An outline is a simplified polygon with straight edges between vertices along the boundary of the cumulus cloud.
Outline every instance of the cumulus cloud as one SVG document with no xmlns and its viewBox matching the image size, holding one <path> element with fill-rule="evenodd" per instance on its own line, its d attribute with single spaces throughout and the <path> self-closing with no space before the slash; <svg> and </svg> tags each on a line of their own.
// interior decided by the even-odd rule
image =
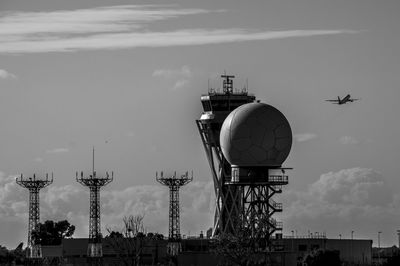
<svg viewBox="0 0 400 266">
<path fill-rule="evenodd" d="M 224 10 L 186 9 L 174 6 L 152 5 L 122 5 L 120 6 L 111 6 L 74 10 L 63 10 L 47 12 L 8 12 L 0 14 L 0 22 L 2 26 L 0 30 L 0 53 L 29 53 L 60 52 L 107 49 L 123 49 L 141 47 L 160 47 L 225 43 L 246 41 L 278 39 L 296 37 L 306 37 L 322 35 L 330 35 L 356 32 L 349 30 L 303 30 L 269 31 L 230 28 L 226 29 L 205 29 L 201 28 L 183 29 L 156 32 L 148 28 L 152 23 L 179 18 L 183 16 L 191 16 L 217 12 L 225 12 Z"/>
<path fill-rule="evenodd" d="M 67 148 L 54 148 L 56 149 L 52 149 L 46 150 L 46 153 L 50 154 L 54 154 L 65 153 L 69 152 L 69 149 Z"/>
<path fill-rule="evenodd" d="M 16 77 L 17 76 L 11 73 L 6 70 L 2 69 L 0 69 L 0 79 L 15 79 Z"/>
<path fill-rule="evenodd" d="M 293 136 L 295 141 L 298 142 L 305 142 L 313 139 L 317 137 L 317 135 L 313 133 L 305 133 L 301 134 L 296 134 Z"/>
<path fill-rule="evenodd" d="M 101 190 L 101 197 L 102 233 L 106 233 L 105 227 L 122 228 L 122 218 L 127 215 L 136 214 L 145 214 L 144 220 L 146 228 L 149 232 L 158 232 L 168 234 L 168 226 L 169 188 L 161 185 L 151 185 L 133 186 L 118 190 L 113 189 L 109 186 Z M 78 184 L 59 186 L 53 184 L 41 191 L 40 195 L 41 205 L 41 221 L 49 219 L 56 221 L 66 219 L 76 226 L 75 237 L 87 237 L 88 233 L 89 198 L 89 189 Z M 0 172 L 0 226 L 0 232 L 3 232 L 0 245 L 11 247 L 15 246 L 20 242 L 26 242 L 26 235 L 28 216 L 28 191 L 16 184 L 14 176 L 6 176 Z M 213 191 L 211 182 L 193 182 L 181 188 L 180 194 L 181 210 L 181 227 L 183 235 L 187 230 L 195 234 L 212 226 L 212 213 L 214 204 Z M 10 230 L 2 230 L 3 226 L 9 226 Z"/>
<path fill-rule="evenodd" d="M 396 194 L 389 188 L 381 174 L 367 168 L 352 168 L 324 174 L 315 182 L 308 186 L 307 191 L 296 191 L 290 190 L 283 193 L 282 197 L 284 204 L 284 210 L 282 216 L 285 226 L 289 230 L 296 229 L 304 233 L 308 231 L 327 231 L 328 236 L 336 237 L 340 234 L 349 234 L 352 230 L 356 231 L 359 237 L 369 238 L 374 236 L 375 232 L 380 229 L 391 230 L 395 232 L 400 215 L 398 212 L 399 205 Z"/>
<path fill-rule="evenodd" d="M 105 191 L 102 195 L 103 207 L 102 211 L 105 219 L 103 219 L 105 225 L 116 226 L 121 225 L 123 216 L 131 214 L 145 214 L 144 220 L 148 231 L 159 232 L 166 234 L 168 233 L 168 226 L 169 188 L 161 185 L 155 185 L 153 186 L 139 186 L 129 187 L 123 190 L 117 190 Z M 207 183 L 201 182 L 193 182 L 181 188 L 180 193 L 181 215 L 181 228 L 182 232 L 189 231 L 198 233 L 202 230 L 205 230 L 212 226 L 212 214 L 214 201 L 211 181 Z"/>
<path fill-rule="evenodd" d="M 384 180 L 380 174 L 371 169 L 363 168 L 354 168 L 350 169 L 345 169 L 338 172 L 331 172 L 321 175 L 320 179 L 309 187 L 309 192 L 318 199 L 324 202 L 345 205 L 354 205 L 363 206 L 367 205 L 374 206 L 379 206 L 388 204 L 391 200 L 387 193 L 388 187 L 385 187 Z"/>
</svg>

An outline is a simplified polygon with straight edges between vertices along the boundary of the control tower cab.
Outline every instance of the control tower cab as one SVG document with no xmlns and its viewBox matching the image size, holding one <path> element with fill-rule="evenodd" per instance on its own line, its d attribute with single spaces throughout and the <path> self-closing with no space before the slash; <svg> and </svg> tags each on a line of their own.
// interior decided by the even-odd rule
<svg viewBox="0 0 400 266">
<path fill-rule="evenodd" d="M 213 141 L 212 145 L 219 145 L 219 135 L 221 128 L 222 124 L 231 111 L 244 104 L 255 102 L 256 96 L 248 94 L 246 87 L 241 90 L 237 90 L 233 88 L 233 78 L 236 76 L 230 75 L 220 75 L 224 79 L 223 84 L 222 93 L 213 88 L 209 88 L 209 91 L 207 95 L 201 95 L 201 101 L 204 111 L 201 116 L 199 120 L 204 126 L 206 123 L 209 128 L 213 133 Z"/>
</svg>

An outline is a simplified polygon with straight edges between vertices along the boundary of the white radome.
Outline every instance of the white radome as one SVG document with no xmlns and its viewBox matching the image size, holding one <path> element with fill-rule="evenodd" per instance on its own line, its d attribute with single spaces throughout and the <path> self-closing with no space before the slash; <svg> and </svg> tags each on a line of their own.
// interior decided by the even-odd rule
<svg viewBox="0 0 400 266">
<path fill-rule="evenodd" d="M 247 167 L 255 167 L 259 166 L 268 167 L 280 167 L 289 155 L 292 143 L 292 132 L 289 123 L 283 114 L 278 110 L 272 106 L 262 103 L 250 103 L 241 106 L 232 111 L 225 120 L 222 126 L 220 134 L 220 143 L 224 156 L 231 165 Z"/>
</svg>

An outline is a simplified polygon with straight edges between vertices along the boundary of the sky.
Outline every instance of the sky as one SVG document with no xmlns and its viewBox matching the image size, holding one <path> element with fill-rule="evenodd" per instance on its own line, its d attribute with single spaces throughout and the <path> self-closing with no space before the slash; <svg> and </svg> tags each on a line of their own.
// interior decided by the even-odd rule
<svg viewBox="0 0 400 266">
<path fill-rule="evenodd" d="M 76 226 L 75 237 L 86 237 L 88 232 L 89 190 L 75 181 L 75 171 L 91 171 L 91 151 L 95 145 L 95 167 L 98 172 L 114 171 L 115 180 L 102 190 L 102 232 L 106 234 L 106 228 L 121 228 L 124 215 L 143 214 L 147 231 L 168 234 L 168 189 L 157 183 L 155 177 L 157 171 L 194 171 L 194 181 L 181 189 L 181 234 L 193 235 L 212 227 L 214 207 L 214 197 L 210 171 L 195 122 L 202 113 L 200 96 L 207 93 L 208 80 L 214 88 L 221 88 L 220 73 L 236 74 L 235 87 L 242 88 L 248 79 L 249 91 L 262 101 L 278 108 L 288 119 L 294 135 L 294 142 L 285 166 L 294 168 L 290 173 L 290 183 L 279 197 L 284 209 L 280 217 L 284 224 L 283 235 L 291 235 L 292 230 L 303 236 L 310 232 L 326 232 L 327 236 L 349 238 L 353 230 L 355 238 L 370 239 L 377 245 L 378 232 L 381 231 L 381 246 L 398 245 L 396 230 L 400 228 L 399 158 L 400 144 L 397 138 L 400 134 L 399 112 L 400 56 L 399 2 L 395 1 L 351 0 L 326 1 L 322 0 L 236 1 L 231 0 L 177 1 L 70 0 L 66 1 L 44 0 L 28 1 L 2 0 L 0 7 L 0 244 L 12 248 L 27 239 L 27 191 L 15 184 L 15 175 L 54 172 L 54 183 L 41 192 L 41 221 L 67 219 Z M 340 107 L 323 101 L 348 94 L 362 100 Z"/>
</svg>

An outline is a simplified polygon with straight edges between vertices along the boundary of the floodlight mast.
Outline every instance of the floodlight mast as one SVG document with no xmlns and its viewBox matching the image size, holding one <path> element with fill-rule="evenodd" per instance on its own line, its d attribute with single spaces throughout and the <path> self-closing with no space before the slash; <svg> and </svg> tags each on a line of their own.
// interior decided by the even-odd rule
<svg viewBox="0 0 400 266">
<path fill-rule="evenodd" d="M 21 186 L 29 190 L 29 211 L 28 234 L 28 240 L 27 244 L 28 248 L 27 253 L 27 257 L 34 259 L 42 257 L 41 246 L 33 241 L 32 236 L 32 232 L 39 229 L 40 215 L 40 204 L 39 193 L 41 189 L 46 187 L 53 183 L 53 174 L 51 174 L 51 179 L 49 179 L 49 175 L 47 173 L 45 179 L 40 178 L 36 178 L 36 174 L 33 174 L 33 177 L 26 178 L 21 174 L 19 178 L 16 178 L 16 183 Z"/>
<path fill-rule="evenodd" d="M 87 253 L 88 257 L 98 258 L 103 256 L 102 247 L 102 243 L 101 241 L 102 237 L 101 230 L 100 199 L 100 191 L 101 187 L 105 186 L 113 181 L 114 175 L 112 171 L 110 176 L 109 172 L 105 172 L 105 177 L 98 177 L 94 167 L 94 147 L 93 150 L 92 173 L 88 176 L 84 176 L 84 173 L 82 171 L 78 176 L 78 172 L 76 172 L 76 181 L 84 186 L 89 187 L 90 191 L 90 204 L 89 227 L 89 240 Z"/>
<path fill-rule="evenodd" d="M 178 179 L 176 176 L 176 172 L 171 176 L 165 177 L 162 170 L 159 177 L 156 171 L 156 180 L 161 184 L 169 187 L 170 193 L 169 218 L 169 242 L 167 247 L 167 251 L 169 255 L 176 256 L 181 250 L 180 239 L 181 241 L 180 226 L 180 214 L 179 195 L 179 191 L 180 187 L 185 185 L 189 183 L 193 180 L 193 171 L 190 177 L 188 172 L 182 175 Z"/>
</svg>

